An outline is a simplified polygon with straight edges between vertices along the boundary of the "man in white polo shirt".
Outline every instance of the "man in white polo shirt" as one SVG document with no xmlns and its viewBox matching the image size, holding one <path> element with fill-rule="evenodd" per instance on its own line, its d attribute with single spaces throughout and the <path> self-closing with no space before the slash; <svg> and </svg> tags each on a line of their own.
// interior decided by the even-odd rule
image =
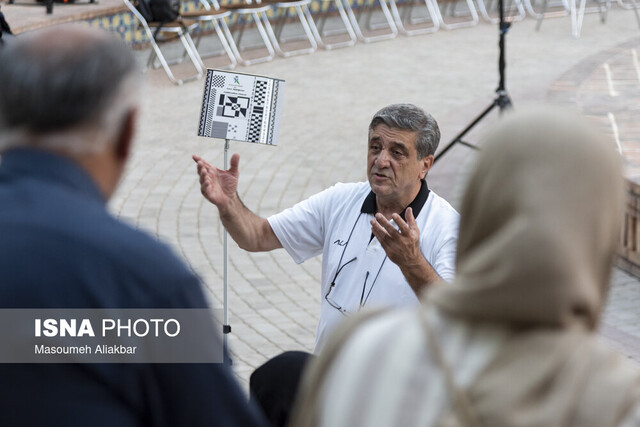
<svg viewBox="0 0 640 427">
<path fill-rule="evenodd" d="M 414 105 L 396 104 L 385 107 L 374 115 L 369 127 L 367 166 L 368 182 L 343 184 L 339 183 L 267 219 L 254 214 L 242 202 L 237 194 L 239 154 L 232 155 L 229 171 L 216 168 L 195 155 L 203 196 L 217 206 L 224 226 L 240 247 L 248 251 L 267 251 L 284 247 L 297 264 L 322 253 L 321 312 L 316 334 L 316 353 L 323 346 L 329 333 L 346 316 L 366 306 L 404 306 L 417 304 L 420 291 L 436 281 L 453 279 L 459 215 L 446 201 L 427 188 L 426 176 L 433 163 L 440 136 L 438 126 L 433 117 Z"/>
</svg>

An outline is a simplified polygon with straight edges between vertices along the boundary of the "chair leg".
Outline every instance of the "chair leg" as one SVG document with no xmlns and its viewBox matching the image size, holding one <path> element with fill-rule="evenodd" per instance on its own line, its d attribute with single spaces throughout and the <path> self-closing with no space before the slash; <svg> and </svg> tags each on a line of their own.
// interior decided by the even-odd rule
<svg viewBox="0 0 640 427">
<path fill-rule="evenodd" d="M 322 38 L 322 34 L 328 34 L 323 31 L 324 24 L 326 20 L 326 15 L 324 15 L 320 24 L 320 29 L 316 28 L 315 30 L 316 40 L 319 46 L 326 50 L 350 46 L 352 46 L 357 42 L 357 37 L 353 29 L 346 12 L 342 4 L 342 0 L 334 0 L 335 5 L 344 26 L 344 30 L 339 30 L 335 32 L 335 34 L 342 34 L 346 33 L 349 37 L 348 40 L 332 43 L 328 43 Z M 309 12 L 307 7 L 305 13 Z M 314 23 L 311 30 L 315 27 Z M 312 23 L 313 19 L 308 22 Z M 327 33 L 333 35 L 334 33 Z"/>
<path fill-rule="evenodd" d="M 357 40 L 357 37 L 350 23 L 346 12 L 341 1 L 342 0 L 336 0 L 335 3 L 342 21 L 349 36 L 349 41 L 342 43 L 337 43 L 333 44 L 334 47 L 351 46 L 355 44 Z"/>
<path fill-rule="evenodd" d="M 311 17 L 311 14 L 305 14 L 300 4 L 295 6 L 292 6 L 295 10 L 299 20 L 310 46 L 305 48 L 290 50 L 286 50 L 280 45 L 283 41 L 281 37 L 282 33 L 281 27 L 278 36 L 274 32 L 266 14 L 262 14 L 264 25 L 275 51 L 280 55 L 284 57 L 288 57 L 296 55 L 312 53 L 317 49 L 317 43 L 313 32 L 311 26 L 307 20 L 307 17 Z M 288 8 L 284 18 L 288 16 L 289 12 Z"/>
<path fill-rule="evenodd" d="M 433 25 L 427 27 L 410 29 L 406 28 L 404 24 L 403 19 L 398 10 L 395 0 L 389 0 L 392 13 L 399 31 L 403 34 L 409 36 L 431 33 L 437 31 L 439 28 L 440 24 L 432 4 L 430 0 L 425 0 L 425 4 L 427 12 Z M 411 17 L 411 13 L 408 16 L 409 22 Z"/>
<path fill-rule="evenodd" d="M 256 58 L 249 60 L 244 59 L 239 53 L 236 48 L 238 62 L 246 66 L 259 63 L 271 61 L 275 56 L 274 46 L 273 46 L 265 29 L 265 27 L 261 21 L 261 13 L 253 12 L 250 14 L 256 26 L 256 28 L 267 50 L 268 55 L 261 57 Z M 239 42 L 236 42 L 238 48 L 240 46 Z M 271 28 L 269 24 L 269 29 Z M 268 19 L 267 22 L 268 25 Z"/>
<path fill-rule="evenodd" d="M 241 62 L 244 64 L 243 60 L 238 49 L 238 47 L 229 29 L 227 24 L 223 21 L 221 24 L 222 30 L 228 41 L 229 46 L 237 62 Z"/>
<path fill-rule="evenodd" d="M 242 39 L 245 29 L 247 23 L 245 18 L 243 15 L 242 20 L 242 24 L 238 30 L 238 25 L 236 25 L 235 34 L 237 34 L 236 44 L 239 48 L 241 45 Z"/>
<path fill-rule="evenodd" d="M 441 27 L 448 30 L 465 27 L 475 26 L 479 22 L 479 18 L 476 10 L 472 0 L 466 0 L 467 7 L 468 7 L 471 18 L 471 20 L 455 23 L 447 23 L 444 19 L 439 6 L 437 0 L 433 0 L 433 5 L 439 21 Z"/>
<path fill-rule="evenodd" d="M 181 79 L 176 78 L 170 68 L 170 62 L 167 61 L 158 43 L 150 29 L 149 30 L 145 29 L 149 39 L 152 49 L 147 64 L 147 68 L 156 68 L 154 65 L 156 59 L 157 59 L 170 81 L 177 85 L 181 85 L 185 82 L 198 79 L 202 77 L 203 73 L 202 61 L 195 49 L 195 46 L 190 36 L 186 30 L 182 30 L 176 34 L 180 40 L 192 63 L 196 69 L 197 74 Z M 179 60 L 171 63 L 180 62 Z"/>
<path fill-rule="evenodd" d="M 180 35 L 180 39 L 192 62 L 197 71 L 197 75 L 187 79 L 183 79 L 183 81 L 187 81 L 194 80 L 201 78 L 204 72 L 205 67 L 203 62 L 199 55 L 195 46 L 192 39 L 186 29 Z"/>
<path fill-rule="evenodd" d="M 202 22 L 211 22 L 218 38 L 223 49 L 222 51 L 218 50 L 212 52 L 200 53 L 200 44 L 203 32 L 204 31 L 200 31 L 197 38 L 194 43 L 196 50 L 200 58 L 206 58 L 214 56 L 219 56 L 223 51 L 229 59 L 229 64 L 223 68 L 232 69 L 237 65 L 237 61 L 232 49 L 231 50 L 230 44 L 234 42 L 232 38 L 227 39 L 227 37 L 220 27 L 226 25 L 224 18 L 216 18 L 199 21 Z M 187 51 L 184 51 L 183 57 L 187 57 Z M 201 65 L 206 68 L 204 64 Z"/>
<path fill-rule="evenodd" d="M 274 32 L 279 41 L 281 39 L 282 34 L 286 22 L 289 17 L 289 8 L 278 8 L 276 9 L 273 19 L 275 23 L 275 27 Z M 281 9 L 285 9 L 283 13 Z M 274 27 L 274 25 L 271 26 Z"/>
<path fill-rule="evenodd" d="M 237 61 L 231 46 L 236 46 L 232 38 L 231 37 L 228 41 L 221 27 L 227 27 L 227 25 L 223 18 L 222 20 L 216 20 L 213 22 L 215 30 L 226 54 L 230 61 L 228 68 L 231 69 L 235 68 L 237 64 Z M 228 27 L 227 30 L 228 33 Z"/>
<path fill-rule="evenodd" d="M 510 18 L 511 22 L 519 21 L 523 20 L 526 16 L 526 11 L 524 6 L 521 0 L 511 0 L 510 2 L 511 4 L 509 10 L 513 10 L 513 6 L 517 9 L 517 14 L 510 14 L 509 16 L 505 15 L 505 18 Z M 487 22 L 493 24 L 499 23 L 499 17 L 490 17 L 487 6 L 483 0 L 476 0 L 477 7 L 481 17 Z M 489 7 L 493 7 L 491 3 L 489 3 Z"/>
<path fill-rule="evenodd" d="M 576 0 L 571 0 L 572 33 L 575 38 L 579 38 L 580 35 L 585 13 L 599 13 L 601 22 L 605 24 L 608 10 L 610 7 L 610 0 L 604 1 L 604 4 L 600 3 L 600 5 L 586 9 L 586 0 L 580 0 L 579 8 L 576 12 Z"/>
<path fill-rule="evenodd" d="M 272 45 L 275 52 L 283 56 L 285 56 L 280 46 L 277 38 L 273 31 L 269 20 L 265 13 L 260 13 L 260 18 L 257 23 L 262 19 L 262 24 L 260 24 L 261 34 L 266 33 L 267 37 L 270 41 L 271 45 Z"/>
<path fill-rule="evenodd" d="M 398 32 L 397 28 L 385 0 L 379 0 L 382 11 L 388 23 L 390 32 L 388 33 L 375 36 L 365 36 L 362 31 L 358 23 L 358 20 L 353 11 L 349 3 L 349 0 L 341 0 L 351 23 L 351 25 L 358 39 L 366 43 L 395 38 Z"/>
<path fill-rule="evenodd" d="M 538 21 L 537 24 L 538 30 L 541 23 L 541 20 L 547 17 L 558 17 L 565 16 L 570 13 L 570 6 L 566 0 L 562 0 L 561 5 L 563 10 L 547 12 L 547 8 L 549 7 L 548 0 L 543 0 L 543 4 L 541 13 L 538 13 L 534 8 L 533 3 L 529 0 L 522 0 L 524 3 L 524 7 L 529 14 Z M 553 4 L 552 7 L 557 5 Z"/>
<path fill-rule="evenodd" d="M 179 85 L 183 85 L 184 81 L 176 78 L 173 74 L 170 68 L 153 36 L 150 37 L 150 42 L 152 46 L 153 52 L 150 56 L 148 64 L 150 66 L 157 57 L 160 63 L 168 77 L 174 84 Z"/>
<path fill-rule="evenodd" d="M 312 46 L 314 51 L 317 49 L 318 45 L 316 41 L 316 37 L 318 33 L 316 26 L 309 8 L 309 5 L 305 4 L 297 7 L 296 8 L 297 13 L 306 35 L 309 40 L 310 45 Z"/>
</svg>

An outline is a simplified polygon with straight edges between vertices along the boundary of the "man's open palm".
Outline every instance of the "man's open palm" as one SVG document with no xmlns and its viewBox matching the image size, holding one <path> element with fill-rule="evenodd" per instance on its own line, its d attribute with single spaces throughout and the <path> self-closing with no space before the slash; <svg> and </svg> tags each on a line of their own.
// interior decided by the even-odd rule
<svg viewBox="0 0 640 427">
<path fill-rule="evenodd" d="M 231 157 L 229 170 L 221 170 L 213 166 L 199 156 L 193 155 L 193 159 L 197 164 L 197 172 L 200 178 L 201 192 L 204 197 L 219 208 L 224 208 L 235 195 L 237 190 L 239 171 L 239 160 L 240 156 L 236 153 Z"/>
</svg>

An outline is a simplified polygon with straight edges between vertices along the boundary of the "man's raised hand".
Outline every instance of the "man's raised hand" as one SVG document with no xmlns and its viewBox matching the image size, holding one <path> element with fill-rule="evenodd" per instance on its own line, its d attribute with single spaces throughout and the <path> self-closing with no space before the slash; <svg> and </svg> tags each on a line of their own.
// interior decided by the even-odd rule
<svg viewBox="0 0 640 427">
<path fill-rule="evenodd" d="M 197 172 L 199 176 L 201 188 L 201 192 L 204 197 L 220 209 L 225 208 L 232 199 L 235 198 L 238 184 L 239 170 L 239 162 L 240 156 L 236 153 L 230 158 L 230 168 L 227 170 L 222 170 L 213 166 L 199 156 L 195 155 L 191 156 L 197 165 Z"/>
</svg>

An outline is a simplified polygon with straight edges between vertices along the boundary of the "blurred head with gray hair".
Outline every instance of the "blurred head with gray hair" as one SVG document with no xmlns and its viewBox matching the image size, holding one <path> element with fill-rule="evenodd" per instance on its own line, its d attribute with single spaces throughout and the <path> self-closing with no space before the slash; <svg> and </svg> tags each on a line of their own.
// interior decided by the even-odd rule
<svg viewBox="0 0 640 427">
<path fill-rule="evenodd" d="M 141 84 L 140 73 L 133 55 L 128 47 L 107 32 L 74 25 L 53 27 L 21 35 L 0 51 L 0 151 L 20 147 L 48 150 L 71 157 L 87 169 L 86 162 L 105 154 L 115 155 L 113 162 L 126 160 L 132 138 L 138 101 L 138 89 Z"/>
</svg>

